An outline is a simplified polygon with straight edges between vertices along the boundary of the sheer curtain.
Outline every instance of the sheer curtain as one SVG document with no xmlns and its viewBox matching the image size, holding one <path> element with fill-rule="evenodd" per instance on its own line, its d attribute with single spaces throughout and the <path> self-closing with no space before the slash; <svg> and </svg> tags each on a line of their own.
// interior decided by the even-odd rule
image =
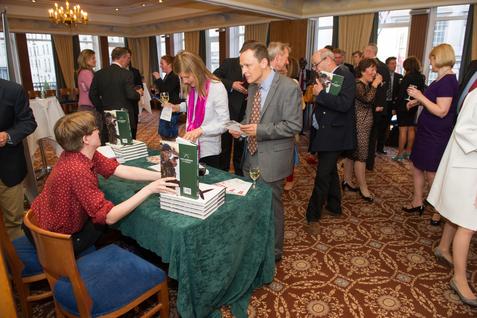
<svg viewBox="0 0 477 318">
<path fill-rule="evenodd" d="M 339 47 L 346 52 L 352 52 L 356 50 L 362 50 L 369 42 L 373 25 L 374 13 L 370 13 L 368 14 L 362 14 L 343 16 L 339 16 Z M 348 63 L 351 59 L 350 53 L 348 54 Z"/>
<path fill-rule="evenodd" d="M 268 33 L 269 27 L 269 23 L 265 23 L 261 24 L 247 25 L 245 27 L 245 32 L 244 37 L 245 41 L 252 40 L 254 40 L 266 44 Z"/>
<path fill-rule="evenodd" d="M 199 55 L 200 43 L 200 31 L 192 31 L 188 32 L 184 32 L 184 40 L 185 50 L 196 54 Z"/>
<path fill-rule="evenodd" d="M 151 82 L 150 77 L 150 60 L 149 53 L 150 55 L 149 42 L 149 37 L 143 37 L 139 38 L 128 38 L 128 46 L 132 53 L 131 63 L 134 68 L 137 68 L 144 77 L 144 81 L 147 85 L 148 88 Z"/>
</svg>

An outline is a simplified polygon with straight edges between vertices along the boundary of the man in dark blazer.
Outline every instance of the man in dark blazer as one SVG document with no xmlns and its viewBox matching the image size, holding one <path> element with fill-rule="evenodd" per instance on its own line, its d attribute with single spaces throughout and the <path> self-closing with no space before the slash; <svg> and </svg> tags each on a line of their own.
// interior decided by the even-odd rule
<svg viewBox="0 0 477 318">
<path fill-rule="evenodd" d="M 306 212 L 306 218 L 308 223 L 320 221 L 322 206 L 327 202 L 326 209 L 337 215 L 342 213 L 340 183 L 337 168 L 338 157 L 344 151 L 353 150 L 356 146 L 356 129 L 354 99 L 356 87 L 354 77 L 346 66 L 338 66 L 335 61 L 333 52 L 327 49 L 322 49 L 312 54 L 312 68 L 318 73 L 322 71 L 339 75 L 344 77 L 341 89 L 337 95 L 328 93 L 320 80 L 315 81 L 313 92 L 316 97 L 315 102 L 316 106 L 313 116 L 313 126 L 317 131 L 311 143 L 311 150 L 318 153 L 318 163 L 313 191 Z"/>
<path fill-rule="evenodd" d="M 158 93 L 167 92 L 169 96 L 169 102 L 173 104 L 178 104 L 181 102 L 180 97 L 180 80 L 177 74 L 174 73 L 172 69 L 173 57 L 168 55 L 161 56 L 160 65 L 161 69 L 165 74 L 164 78 L 161 77 L 159 72 L 153 72 L 154 84 L 156 87 Z M 173 112 L 170 122 L 160 119 L 159 123 L 158 132 L 163 139 L 172 139 L 177 137 L 178 133 L 178 122 L 179 112 Z"/>
<path fill-rule="evenodd" d="M 275 219 L 275 261 L 282 259 L 284 236 L 284 210 L 281 198 L 283 191 L 284 179 L 292 173 L 294 153 L 294 135 L 301 131 L 302 119 L 300 106 L 301 100 L 301 91 L 294 81 L 287 77 L 279 74 L 271 69 L 267 48 L 261 43 L 255 42 L 243 45 L 240 56 L 240 63 L 244 76 L 249 84 L 248 91 L 249 95 L 245 117 L 240 126 L 241 132 L 229 131 L 235 138 L 239 138 L 242 133 L 248 136 L 244 152 L 243 172 L 248 174 L 251 168 L 259 167 L 260 171 L 260 178 L 272 188 L 272 207 Z"/>
<path fill-rule="evenodd" d="M 127 48 L 118 47 L 112 50 L 112 61 L 111 65 L 96 72 L 91 85 L 89 95 L 91 100 L 101 114 L 104 110 L 120 110 L 122 107 L 128 110 L 132 136 L 135 140 L 137 131 L 137 124 L 136 111 L 141 94 L 137 92 L 134 86 L 132 73 L 126 69 L 130 59 L 130 55 Z M 107 141 L 107 129 L 103 126 L 102 135 L 102 142 Z"/>
<path fill-rule="evenodd" d="M 375 158 L 377 145 L 378 127 L 381 127 L 386 119 L 386 96 L 390 80 L 389 70 L 385 64 L 377 58 L 378 49 L 376 44 L 370 43 L 365 48 L 363 54 L 364 58 L 375 58 L 377 65 L 377 71 L 383 78 L 382 84 L 377 88 L 373 112 L 373 126 L 370 135 L 370 139 L 366 167 L 369 171 L 374 169 Z"/>
<path fill-rule="evenodd" d="M 395 105 L 398 98 L 400 84 L 402 80 L 403 76 L 400 74 L 395 72 L 397 65 L 397 61 L 396 57 L 388 57 L 386 60 L 386 64 L 389 74 L 390 81 L 389 82 L 388 89 L 386 93 L 386 101 L 384 113 L 385 115 L 384 120 L 380 122 L 382 124 L 377 127 L 377 152 L 382 154 L 386 154 L 384 148 L 386 140 L 389 134 L 389 127 L 392 116 L 392 111 L 395 110 Z"/>
<path fill-rule="evenodd" d="M 26 159 L 24 153 L 22 141 L 36 129 L 37 125 L 30 107 L 28 97 L 24 89 L 16 83 L 0 79 L 0 191 L 0 205 L 7 230 L 8 235 L 12 240 L 23 235 L 21 228 L 22 218 L 24 211 L 23 200 L 24 196 L 22 182 L 27 173 Z"/>
<path fill-rule="evenodd" d="M 242 121 L 245 114 L 248 83 L 244 79 L 240 65 L 239 57 L 235 58 L 226 58 L 221 65 L 214 71 L 214 75 L 220 78 L 228 93 L 229 109 L 230 119 L 238 122 Z M 243 140 L 239 139 L 240 138 L 235 139 L 227 132 L 223 134 L 221 139 L 222 149 L 219 160 L 223 170 L 229 171 L 230 167 L 230 161 L 233 147 L 233 163 L 236 176 L 237 175 L 243 176 L 242 166 L 243 148 Z M 247 41 L 243 44 L 245 45 L 255 41 Z"/>
</svg>

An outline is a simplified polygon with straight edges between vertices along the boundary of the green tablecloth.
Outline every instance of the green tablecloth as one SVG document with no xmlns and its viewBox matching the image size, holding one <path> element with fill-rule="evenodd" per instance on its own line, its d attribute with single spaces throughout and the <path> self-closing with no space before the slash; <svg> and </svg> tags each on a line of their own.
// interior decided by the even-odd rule
<svg viewBox="0 0 477 318">
<path fill-rule="evenodd" d="M 117 224 L 117 228 L 125 235 L 133 238 L 143 247 L 152 251 L 161 257 L 163 261 L 169 263 L 168 275 L 178 281 L 177 309 L 182 318 L 220 317 L 219 308 L 224 305 L 231 305 L 232 313 L 237 317 L 247 317 L 247 309 L 251 294 L 254 289 L 272 281 L 274 272 L 274 223 L 271 205 L 271 188 L 264 184 L 257 183 L 257 189 L 251 189 L 245 197 L 226 195 L 226 203 L 205 220 L 198 219 L 159 209 L 159 196 L 153 195 L 127 217 Z M 100 177 L 100 186 L 107 198 L 114 203 L 118 203 L 132 196 L 136 190 L 140 189 L 143 185 L 137 182 L 127 181 L 113 177 L 106 181 Z M 200 181 L 209 184 L 231 178 L 231 174 L 209 167 L 210 175 L 202 177 Z M 144 158 L 126 163 L 130 165 L 145 167 L 151 165 Z"/>
</svg>

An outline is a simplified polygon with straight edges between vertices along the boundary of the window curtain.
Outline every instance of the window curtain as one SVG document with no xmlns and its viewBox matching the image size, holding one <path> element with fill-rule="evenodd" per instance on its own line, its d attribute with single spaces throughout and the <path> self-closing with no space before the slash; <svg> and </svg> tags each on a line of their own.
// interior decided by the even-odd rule
<svg viewBox="0 0 477 318">
<path fill-rule="evenodd" d="M 150 69 L 150 74 L 152 74 L 152 72 L 159 71 L 159 61 L 157 44 L 155 36 L 150 36 L 149 39 L 149 54 L 150 66 L 149 71 Z"/>
<path fill-rule="evenodd" d="M 332 37 L 332 41 L 331 45 L 335 48 L 339 47 L 339 16 L 333 16 L 333 26 Z M 320 47 L 319 49 L 321 49 Z"/>
<path fill-rule="evenodd" d="M 80 54 L 81 51 L 80 46 L 79 36 L 78 35 L 74 35 L 72 39 L 73 41 L 73 60 L 75 67 L 75 76 L 74 78 L 75 82 L 75 86 L 78 87 L 77 78 L 77 72 L 79 68 L 78 62 L 78 58 Z"/>
<path fill-rule="evenodd" d="M 131 60 L 131 65 L 139 70 L 142 76 L 144 76 L 144 80 L 148 88 L 151 82 L 150 77 L 150 64 L 149 60 L 150 58 L 149 37 L 144 37 L 140 38 L 128 38 L 128 46 L 132 53 Z"/>
<path fill-rule="evenodd" d="M 206 39 L 206 35 L 205 30 L 201 30 L 200 32 L 199 30 L 199 55 L 205 64 L 207 64 L 207 58 Z"/>
<path fill-rule="evenodd" d="M 374 16 L 373 12 L 368 14 L 363 14 L 343 16 L 339 16 L 339 40 L 340 48 L 347 52 L 352 52 L 359 49 L 360 50 L 364 48 L 369 42 L 370 37 L 373 25 L 373 20 Z M 351 54 L 348 54 L 347 58 L 347 62 L 351 62 Z"/>
<path fill-rule="evenodd" d="M 269 29 L 269 23 L 263 23 L 265 24 L 261 24 L 247 25 L 245 27 L 245 32 L 244 39 L 245 41 L 252 40 L 253 40 L 267 44 L 267 41 Z"/>
<path fill-rule="evenodd" d="M 377 44 L 378 40 L 378 36 L 379 20 L 379 12 L 375 12 L 374 15 L 372 29 L 369 41 L 369 43 L 373 43 Z"/>
<path fill-rule="evenodd" d="M 424 66 L 424 57 L 426 42 L 427 28 L 428 30 L 429 13 L 425 11 L 421 10 L 411 10 L 410 15 L 411 15 L 411 19 L 409 31 L 409 44 L 408 49 L 407 56 L 415 56 Z"/>
<path fill-rule="evenodd" d="M 467 20 L 462 56 L 459 73 L 459 81 L 462 82 L 466 70 L 469 64 L 472 60 L 477 58 L 477 35 L 474 35 L 477 31 L 475 19 L 475 5 L 473 4 L 469 6 L 469 10 Z"/>
<path fill-rule="evenodd" d="M 192 31 L 188 32 L 184 32 L 184 38 L 185 50 L 196 54 L 199 55 L 200 45 L 200 31 Z"/>
<path fill-rule="evenodd" d="M 52 36 L 54 45 L 54 49 L 57 55 L 58 61 L 63 77 L 65 81 L 66 88 L 74 88 L 75 86 L 74 74 L 75 64 L 73 58 L 73 40 L 71 35 L 60 35 L 54 34 Z"/>
</svg>

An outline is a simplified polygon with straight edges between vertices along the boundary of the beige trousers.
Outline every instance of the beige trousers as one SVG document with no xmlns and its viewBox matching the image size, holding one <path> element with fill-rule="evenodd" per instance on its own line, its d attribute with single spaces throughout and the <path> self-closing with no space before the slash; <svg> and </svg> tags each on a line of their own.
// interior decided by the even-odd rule
<svg viewBox="0 0 477 318">
<path fill-rule="evenodd" d="M 22 220 L 24 212 L 24 202 L 23 204 L 24 196 L 23 184 L 22 182 L 17 185 L 12 187 L 7 187 L 0 179 L 0 207 L 2 211 L 3 216 L 7 232 L 11 240 L 13 240 L 19 237 L 24 235 L 24 234 L 21 228 Z"/>
</svg>

